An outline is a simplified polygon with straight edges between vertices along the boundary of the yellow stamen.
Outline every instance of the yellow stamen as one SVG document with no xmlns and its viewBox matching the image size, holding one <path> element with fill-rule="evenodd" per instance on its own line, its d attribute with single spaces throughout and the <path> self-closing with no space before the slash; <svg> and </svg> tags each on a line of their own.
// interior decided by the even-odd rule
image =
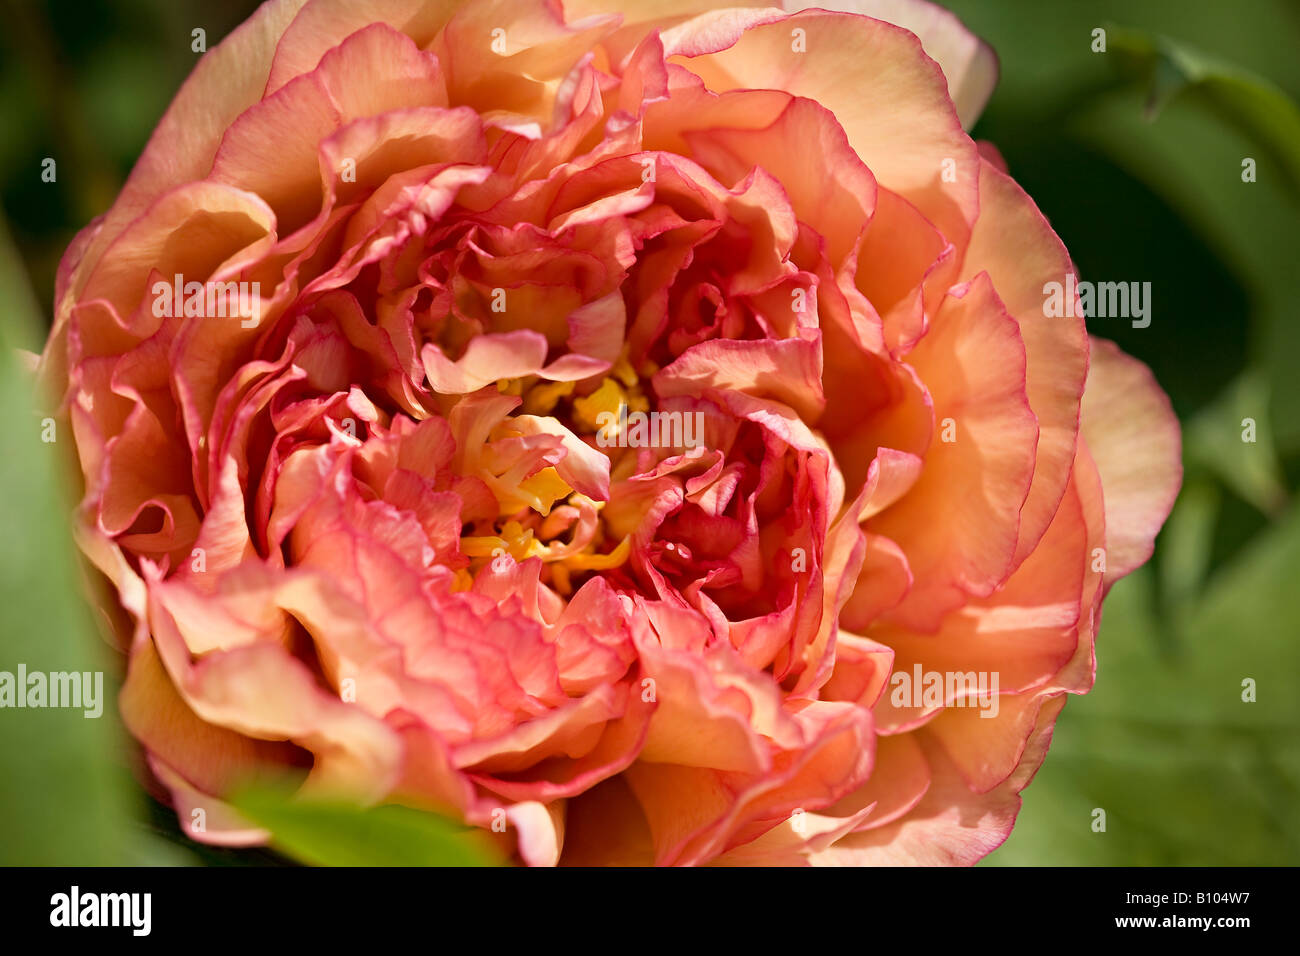
<svg viewBox="0 0 1300 956">
<path fill-rule="evenodd" d="M 626 563 L 631 551 L 631 537 L 624 537 L 610 553 L 595 552 L 605 536 L 600 533 L 584 547 L 577 544 L 577 534 L 589 535 L 590 528 L 582 532 L 572 509 L 600 511 L 605 503 L 592 500 L 571 488 L 550 465 L 521 480 L 518 475 L 529 465 L 522 458 L 500 475 L 490 464 L 482 463 L 480 474 L 500 503 L 500 530 L 495 534 L 462 536 L 461 553 L 471 559 L 471 567 L 457 571 L 452 583 L 454 591 L 471 588 L 474 576 L 491 558 L 508 553 L 516 562 L 538 556 L 546 565 L 550 586 L 565 598 L 573 592 L 573 574 L 614 569 Z M 574 397 L 575 382 L 539 382 L 535 377 L 497 380 L 498 391 L 522 397 L 522 413 L 545 416 L 553 414 L 561 400 L 568 399 L 575 432 L 592 433 L 600 430 L 601 415 L 618 416 L 621 407 L 630 412 L 648 412 L 650 403 L 640 384 L 659 370 L 647 360 L 638 373 L 623 354 L 589 395 Z M 552 520 L 544 522 L 513 517 L 527 511 Z M 558 501 L 566 501 L 571 508 L 551 514 Z M 566 544 L 562 537 L 571 529 L 575 538 Z M 583 547 L 577 554 L 570 553 L 575 546 Z"/>
<path fill-rule="evenodd" d="M 628 396 L 624 389 L 612 378 L 606 377 L 596 390 L 587 396 L 578 398 L 573 401 L 573 416 L 575 423 L 583 430 L 593 432 L 599 428 L 598 416 L 604 413 L 609 413 L 617 416 L 620 405 L 626 405 Z"/>
<path fill-rule="evenodd" d="M 613 551 L 607 554 L 583 553 L 572 556 L 564 561 L 569 570 L 606 570 L 620 566 L 626 561 L 630 553 L 631 537 L 625 537 Z"/>
<path fill-rule="evenodd" d="M 540 383 L 530 388 L 524 398 L 522 410 L 528 414 L 545 416 L 551 414 L 560 398 L 570 396 L 574 390 L 575 382 L 552 382 Z"/>
<path fill-rule="evenodd" d="M 620 381 L 626 387 L 630 389 L 636 387 L 640 379 L 637 372 L 632 368 L 625 351 L 615 363 L 611 371 L 612 375 Z"/>
<path fill-rule="evenodd" d="M 568 567 L 563 561 L 548 564 L 551 574 L 551 585 L 561 596 L 568 597 L 572 592 L 572 585 Z"/>
<path fill-rule="evenodd" d="M 507 550 L 507 543 L 503 538 L 496 536 L 465 536 L 460 539 L 460 549 L 462 553 L 471 558 L 486 557 L 492 556 L 494 552 L 499 550 L 503 551 Z"/>
<path fill-rule="evenodd" d="M 547 516 L 555 502 L 571 494 L 573 490 L 559 475 L 554 467 L 546 467 L 522 482 L 519 487 L 522 494 L 532 499 L 531 507 L 543 516 Z"/>
</svg>

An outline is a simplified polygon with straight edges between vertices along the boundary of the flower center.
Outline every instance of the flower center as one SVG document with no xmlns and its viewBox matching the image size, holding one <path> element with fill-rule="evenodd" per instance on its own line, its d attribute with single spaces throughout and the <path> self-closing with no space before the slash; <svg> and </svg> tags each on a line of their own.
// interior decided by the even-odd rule
<svg viewBox="0 0 1300 956">
<path fill-rule="evenodd" d="M 542 580 L 566 598 L 576 588 L 575 576 L 617 568 L 626 562 L 632 545 L 628 536 L 614 541 L 600 515 L 606 503 L 574 490 L 551 463 L 538 469 L 538 454 L 521 454 L 514 447 L 496 455 L 490 443 L 470 472 L 482 479 L 497 499 L 500 511 L 493 521 L 477 521 L 460 539 L 460 552 L 469 559 L 469 566 L 457 572 L 456 587 L 468 590 L 477 572 L 505 554 L 519 562 L 534 557 L 542 559 Z M 544 381 L 536 378 L 498 380 L 498 392 L 521 397 L 520 414 L 553 418 L 611 458 L 611 475 L 630 450 L 615 441 L 629 412 L 646 413 L 651 406 L 642 381 L 657 369 L 649 362 L 639 375 L 624 355 L 598 383 L 580 390 L 577 383 Z M 521 438 L 508 417 L 492 430 L 491 437 L 506 445 Z"/>
</svg>

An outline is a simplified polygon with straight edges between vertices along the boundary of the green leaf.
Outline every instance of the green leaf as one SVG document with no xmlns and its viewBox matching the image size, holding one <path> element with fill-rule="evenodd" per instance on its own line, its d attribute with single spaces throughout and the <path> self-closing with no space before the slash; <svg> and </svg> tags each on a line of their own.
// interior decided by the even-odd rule
<svg viewBox="0 0 1300 956">
<path fill-rule="evenodd" d="M 1221 509 L 1222 494 L 1217 484 L 1208 475 L 1186 476 L 1180 494 L 1163 530 L 1159 573 L 1162 591 L 1172 603 L 1182 604 L 1199 592 L 1210 567 L 1215 525 Z"/>
<path fill-rule="evenodd" d="M 22 261 L 14 247 L 6 222 L 0 217 L 0 302 L 4 302 L 4 309 L 0 311 L 0 346 L 6 353 L 19 348 L 34 351 L 40 348 L 43 326 L 36 301 L 26 277 Z"/>
<path fill-rule="evenodd" d="M 1265 514 L 1278 517 L 1287 507 L 1287 496 L 1282 468 L 1275 449 L 1275 436 L 1270 424 L 1270 400 L 1268 382 L 1259 373 L 1247 372 L 1238 378 L 1215 403 L 1201 411 L 1185 428 L 1185 457 L 1189 464 L 1198 465 L 1215 474 L 1240 496 Z"/>
<path fill-rule="evenodd" d="M 284 789 L 260 787 L 241 790 L 231 801 L 244 817 L 273 834 L 272 845 L 292 858 L 317 866 L 492 866 L 497 861 L 481 833 L 462 827 L 434 814 L 396 805 L 365 809 L 347 803 L 288 797 Z"/>
<path fill-rule="evenodd" d="M 1228 123 L 1240 129 L 1267 152 L 1282 170 L 1294 194 L 1300 194 L 1300 110 L 1288 95 L 1264 77 L 1204 53 L 1188 45 L 1164 36 L 1111 25 L 1107 28 L 1109 49 L 1127 55 L 1131 64 L 1147 75 L 1150 85 L 1146 113 L 1151 120 L 1175 97 L 1186 95 L 1199 98 Z"/>
<path fill-rule="evenodd" d="M 7 865 L 105 865 L 122 863 L 133 821 L 132 784 L 122 765 L 123 744 L 116 718 L 114 659 L 93 629 L 82 595 L 83 584 L 74 562 L 66 481 L 72 437 L 65 424 L 44 420 L 34 405 L 32 377 L 23 371 L 13 350 L 16 344 L 30 345 L 41 322 L 23 307 L 32 300 L 21 279 L 5 229 L 0 222 L 0 274 L 6 306 L 0 313 L 0 404 L 9 416 L 0 433 L 0 524 L 7 542 L 0 554 L 0 670 L 16 676 L 21 665 L 28 675 L 77 672 L 88 690 L 99 689 L 89 715 L 84 697 L 80 707 L 3 708 L 0 712 L 0 815 L 5 822 L 4 840 L 0 841 L 0 863 Z"/>
</svg>

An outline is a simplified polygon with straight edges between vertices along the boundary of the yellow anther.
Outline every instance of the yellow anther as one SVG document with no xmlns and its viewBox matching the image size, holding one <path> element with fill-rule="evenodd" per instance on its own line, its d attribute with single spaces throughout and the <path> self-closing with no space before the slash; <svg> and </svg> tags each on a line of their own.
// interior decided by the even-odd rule
<svg viewBox="0 0 1300 956">
<path fill-rule="evenodd" d="M 520 483 L 519 488 L 522 495 L 532 499 L 531 507 L 543 516 L 547 516 L 556 501 L 562 499 L 571 494 L 573 490 L 559 475 L 554 467 L 546 467 Z"/>
<path fill-rule="evenodd" d="M 522 409 L 526 414 L 539 415 L 549 415 L 554 409 L 560 398 L 569 396 L 573 393 L 575 382 L 552 382 L 540 383 L 530 388 L 524 397 Z"/>
<path fill-rule="evenodd" d="M 549 565 L 551 576 L 551 585 L 561 596 L 568 597 L 572 592 L 571 580 L 568 568 L 564 562 L 555 562 Z"/>
<path fill-rule="evenodd" d="M 460 539 L 461 552 L 472 558 L 490 558 L 504 554 L 508 554 L 517 561 L 522 561 L 529 557 L 547 555 L 547 548 L 535 539 L 531 529 L 525 529 L 519 522 L 511 520 L 506 523 L 498 536 L 467 536 Z"/>
<path fill-rule="evenodd" d="M 471 558 L 492 556 L 494 552 L 506 551 L 508 542 L 497 536 L 465 536 L 460 539 L 460 549 L 462 553 Z"/>
<path fill-rule="evenodd" d="M 618 414 L 619 406 L 628 404 L 626 391 L 613 379 L 606 377 L 595 391 L 587 396 L 578 398 L 573 401 L 573 419 L 582 431 L 595 432 L 599 427 L 598 416 L 603 413 Z"/>
<path fill-rule="evenodd" d="M 503 379 L 497 380 L 496 384 L 499 392 L 518 396 L 523 394 L 523 380 L 518 378 L 514 379 Z"/>
<path fill-rule="evenodd" d="M 563 562 L 570 571 L 585 570 L 605 570 L 620 566 L 626 561 L 630 552 L 631 538 L 626 536 L 613 551 L 607 554 L 583 553 L 569 557 Z"/>
<path fill-rule="evenodd" d="M 625 386 L 630 389 L 635 387 L 640 380 L 638 375 L 629 362 L 625 353 L 618 358 L 611 370 L 612 375 L 616 378 Z"/>
</svg>

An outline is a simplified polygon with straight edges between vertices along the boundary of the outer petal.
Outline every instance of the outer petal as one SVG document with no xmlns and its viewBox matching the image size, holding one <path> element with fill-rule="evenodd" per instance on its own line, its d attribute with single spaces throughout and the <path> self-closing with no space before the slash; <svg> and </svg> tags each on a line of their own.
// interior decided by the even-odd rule
<svg viewBox="0 0 1300 956">
<path fill-rule="evenodd" d="M 1026 350 L 1026 393 L 1039 425 L 1037 457 L 1032 484 L 1023 508 L 1015 558 L 1019 564 L 1036 545 L 1050 523 L 1065 490 L 1074 456 L 1078 429 L 1079 401 L 1087 371 L 1088 349 L 1083 319 L 1045 315 L 1044 284 L 1063 281 L 1072 268 L 1065 248 L 1035 204 L 1014 181 L 986 161 L 980 161 L 980 213 L 961 272 L 965 279 L 987 271 L 1001 300 L 1018 323 Z"/>
<path fill-rule="evenodd" d="M 161 760 L 151 754 L 146 758 L 153 773 L 171 793 L 175 810 L 186 831 L 196 840 L 214 845 L 234 847 L 265 845 L 271 838 L 272 834 L 248 823 L 228 804 L 194 787 L 183 777 Z M 203 829 L 197 829 L 194 825 L 199 819 L 203 819 Z M 194 810 L 202 810 L 202 816 L 195 816 Z"/>
<path fill-rule="evenodd" d="M 1177 419 L 1167 398 L 1145 365 L 1130 357 L 1109 341 L 1093 339 L 1092 361 L 1083 402 L 1082 430 L 1102 481 L 1105 514 L 1106 586 L 1143 564 L 1153 552 L 1154 539 L 1172 507 L 1182 480 L 1181 437 Z"/>
<path fill-rule="evenodd" d="M 208 173 L 217 148 L 227 128 L 244 111 L 261 99 L 275 47 L 286 27 L 302 6 L 305 0 L 270 0 L 218 45 L 202 57 L 161 120 L 122 191 L 82 261 L 93 265 L 109 241 L 165 191 L 181 184 L 201 179 Z"/>
<path fill-rule="evenodd" d="M 971 865 L 1002 844 L 1010 833 L 1021 804 L 1019 794 L 1035 774 L 1049 746 L 1055 720 L 1064 702 L 1064 695 L 1047 699 L 1038 712 L 1035 725 L 1015 770 L 1001 785 L 981 795 L 970 792 L 956 769 L 938 744 L 922 737 L 922 744 L 931 774 L 930 787 L 911 813 L 886 826 L 854 833 L 810 858 L 813 865 L 844 866 L 889 865 Z"/>
<path fill-rule="evenodd" d="M 373 23 L 382 22 L 393 26 L 414 39 L 419 46 L 425 47 L 456 9 L 456 4 L 449 2 L 430 2 L 426 0 L 374 0 L 364 5 L 342 0 L 311 0 L 294 16 L 274 50 L 274 57 L 266 80 L 264 96 L 269 96 L 295 77 L 312 71 L 328 50 L 336 46 L 353 33 Z"/>
<path fill-rule="evenodd" d="M 785 9 L 794 10 L 812 6 L 866 15 L 903 27 L 918 36 L 927 55 L 939 63 L 948 81 L 948 89 L 964 128 L 971 129 L 992 93 L 998 78 L 998 60 L 992 48 L 965 27 L 955 15 L 937 4 L 918 0 L 827 0 L 823 3 L 809 4 L 794 0 L 784 0 Z"/>
<path fill-rule="evenodd" d="M 776 22 L 754 25 L 728 48 L 690 58 L 686 63 L 715 93 L 734 88 L 775 89 L 812 99 L 835 114 L 853 147 L 881 186 L 907 198 L 959 248 L 964 247 L 978 209 L 978 154 L 974 143 L 965 134 L 950 101 L 941 69 L 922 52 L 918 39 L 905 30 L 871 18 L 811 10 Z M 792 49 L 791 30 L 805 30 L 805 50 Z M 955 166 L 955 182 L 946 182 L 942 172 L 949 159 Z"/>
<path fill-rule="evenodd" d="M 890 616 L 911 629 L 934 631 L 942 614 L 963 604 L 968 596 L 987 596 L 1012 573 L 1020 512 L 1033 472 L 1037 429 L 1025 391 L 1025 348 L 1016 324 L 1008 315 L 983 274 L 947 299 L 930 331 L 909 358 L 932 390 L 936 420 L 952 420 L 932 440 L 919 481 L 903 498 L 870 521 L 867 528 L 892 539 L 903 549 L 915 578 L 912 590 Z"/>
</svg>

